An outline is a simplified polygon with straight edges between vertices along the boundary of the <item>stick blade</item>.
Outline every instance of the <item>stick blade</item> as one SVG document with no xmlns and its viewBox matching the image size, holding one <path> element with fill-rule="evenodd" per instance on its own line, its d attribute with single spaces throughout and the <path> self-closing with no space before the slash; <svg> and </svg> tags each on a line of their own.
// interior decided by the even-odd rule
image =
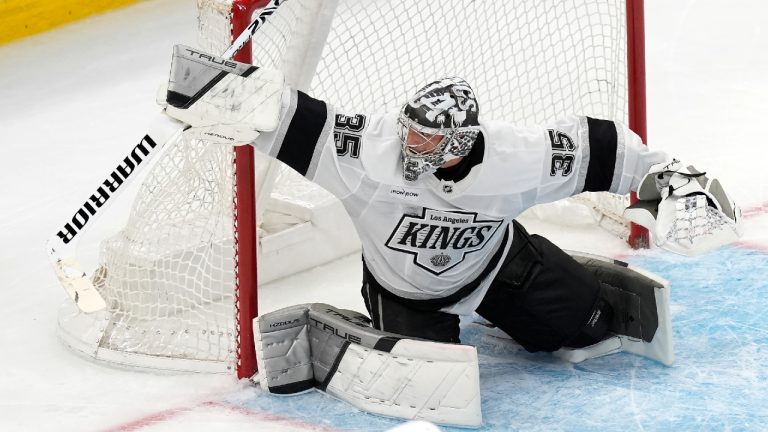
<svg viewBox="0 0 768 432">
<path fill-rule="evenodd" d="M 80 270 L 80 266 L 76 259 L 72 258 L 62 258 L 55 260 L 53 264 L 55 273 L 64 289 L 80 310 L 86 313 L 93 313 L 106 309 L 106 302 L 97 290 L 92 282 L 82 270 Z"/>
</svg>

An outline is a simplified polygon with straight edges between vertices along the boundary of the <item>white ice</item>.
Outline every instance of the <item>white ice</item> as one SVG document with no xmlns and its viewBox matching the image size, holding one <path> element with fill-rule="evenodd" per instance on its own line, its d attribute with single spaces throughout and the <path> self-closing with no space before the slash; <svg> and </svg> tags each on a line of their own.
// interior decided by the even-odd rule
<svg viewBox="0 0 768 432">
<path fill-rule="evenodd" d="M 81 198 L 105 175 L 158 111 L 154 103 L 155 90 L 167 76 L 172 44 L 194 42 L 195 20 L 194 2 L 183 0 L 156 0 L 143 2 L 0 47 L 0 288 L 5 300 L 0 303 L 0 430 L 121 430 L 185 430 L 336 430 L 340 425 L 294 417 L 247 403 L 254 390 L 228 376 L 151 374 L 120 370 L 89 362 L 64 348 L 56 338 L 56 310 L 65 297 L 50 269 L 42 245 L 59 223 L 69 217 Z M 759 0 L 681 0 L 674 2 L 646 0 L 649 143 L 716 175 L 746 211 L 747 231 L 740 248 L 757 253 L 768 252 L 768 171 L 764 168 L 765 140 L 760 128 L 768 117 L 768 4 Z M 263 287 L 261 309 L 265 311 L 298 302 L 321 301 L 364 311 L 359 295 L 359 257 L 352 256 Z M 729 369 L 690 370 L 690 382 L 669 380 L 682 388 L 704 380 L 715 388 L 749 378 L 755 391 L 766 389 L 759 353 L 766 351 L 765 337 L 747 346 L 737 344 L 742 361 Z M 654 251 L 638 258 L 672 274 L 699 271 L 698 279 L 742 280 L 749 275 L 759 288 L 768 268 L 760 259 L 734 275 L 716 265 L 687 267 L 686 261 Z M 543 225 L 536 227 L 564 247 L 613 256 L 636 257 L 622 243 L 586 227 L 565 230 Z M 545 428 L 550 414 L 574 407 L 543 405 L 506 417 L 506 427 L 493 423 L 498 430 Z M 726 395 L 730 400 L 712 402 L 714 407 L 758 413 L 738 429 L 761 429 L 768 421 L 765 411 L 740 399 L 757 397 L 751 391 Z M 647 395 L 628 387 L 626 402 L 641 411 Z M 634 363 L 616 356 L 632 367 L 630 384 L 646 372 L 648 363 Z M 494 410 L 517 409 L 485 400 L 484 408 L 493 420 Z M 519 382 L 509 381 L 510 393 L 538 376 L 521 374 Z M 759 333 L 768 334 L 766 320 L 749 322 Z M 349 429 L 377 428 L 376 422 L 346 424 Z M 638 414 L 632 428 L 641 430 L 647 418 Z M 488 356 L 488 372 L 499 366 L 499 358 Z M 688 303 L 674 302 L 673 306 L 682 316 Z M 558 421 L 548 429 L 574 429 Z M 535 364 L 541 357 L 522 356 L 524 362 Z M 739 285 L 718 287 L 730 295 Z M 719 327 L 701 323 L 715 335 Z M 560 367 L 543 361 L 540 368 Z M 729 428 L 728 424 L 712 424 L 712 428 Z M 754 299 L 759 303 L 763 296 L 756 291 Z M 515 350 L 501 345 L 489 349 Z M 491 391 L 487 398 L 504 397 Z"/>
</svg>

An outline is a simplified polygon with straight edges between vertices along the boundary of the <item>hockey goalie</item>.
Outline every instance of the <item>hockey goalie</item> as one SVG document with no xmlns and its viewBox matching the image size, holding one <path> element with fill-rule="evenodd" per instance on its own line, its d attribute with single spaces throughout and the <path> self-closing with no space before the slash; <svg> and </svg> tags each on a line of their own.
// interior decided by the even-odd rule
<svg viewBox="0 0 768 432">
<path fill-rule="evenodd" d="M 677 253 L 693 255 L 733 241 L 741 235 L 741 214 L 717 179 L 643 145 L 639 137 L 619 122 L 572 115 L 541 127 L 520 127 L 503 120 L 479 120 L 481 105 L 469 83 L 458 77 L 441 78 L 417 90 L 395 113 L 340 112 L 328 104 L 287 86 L 279 72 L 216 58 L 179 45 L 175 51 L 166 99 L 162 101 L 166 114 L 189 125 L 184 136 L 228 145 L 244 142 L 281 161 L 338 197 L 351 217 L 362 242 L 363 296 L 369 317 L 323 305 L 299 305 L 258 317 L 257 342 L 262 386 L 276 393 L 292 393 L 316 386 L 363 409 L 382 414 L 473 427 L 481 424 L 477 359 L 474 349 L 460 344 L 459 316 L 476 312 L 530 352 L 549 351 L 575 362 L 624 350 L 670 365 L 674 361 L 667 283 L 660 277 L 613 260 L 565 252 L 542 236 L 529 234 L 515 218 L 531 206 L 564 198 L 586 191 L 637 192 L 642 201 L 628 209 L 625 216 L 649 228 L 657 245 Z M 438 375 L 425 373 L 432 364 Z"/>
</svg>

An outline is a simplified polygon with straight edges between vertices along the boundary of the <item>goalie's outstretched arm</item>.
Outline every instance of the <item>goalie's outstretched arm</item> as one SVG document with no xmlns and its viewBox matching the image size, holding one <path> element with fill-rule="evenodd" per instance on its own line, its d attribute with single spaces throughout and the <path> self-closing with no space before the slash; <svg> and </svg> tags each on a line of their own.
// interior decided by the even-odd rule
<svg viewBox="0 0 768 432">
<path fill-rule="evenodd" d="M 663 152 L 649 150 L 641 141 L 640 137 L 627 128 L 617 124 L 618 135 L 623 134 L 627 143 L 622 172 L 617 192 L 622 194 L 631 191 L 637 192 L 640 202 L 630 206 L 624 213 L 626 218 L 649 229 L 652 239 L 657 246 L 684 255 L 697 255 L 737 240 L 743 233 L 740 209 L 725 191 L 718 179 L 710 177 L 693 167 L 670 158 Z"/>
<path fill-rule="evenodd" d="M 535 132 L 544 143 L 537 146 L 543 153 L 541 180 L 536 202 L 550 202 L 583 192 L 608 192 L 623 194 L 635 191 L 641 201 L 627 209 L 624 217 L 649 229 L 656 245 L 683 255 L 695 255 L 736 240 L 742 233 L 740 210 L 717 179 L 709 177 L 692 167 L 670 158 L 665 152 L 649 148 L 643 144 L 641 138 L 622 123 L 586 117 L 570 116 Z"/>
<path fill-rule="evenodd" d="M 643 144 L 641 138 L 621 123 L 608 120 L 572 115 L 542 127 L 520 133 L 521 137 L 533 136 L 537 139 L 531 144 L 540 155 L 541 171 L 536 199 L 537 203 L 554 201 L 584 192 L 610 192 L 623 195 L 635 190 L 643 177 L 651 166 L 669 159 L 665 152 L 649 148 Z"/>
</svg>

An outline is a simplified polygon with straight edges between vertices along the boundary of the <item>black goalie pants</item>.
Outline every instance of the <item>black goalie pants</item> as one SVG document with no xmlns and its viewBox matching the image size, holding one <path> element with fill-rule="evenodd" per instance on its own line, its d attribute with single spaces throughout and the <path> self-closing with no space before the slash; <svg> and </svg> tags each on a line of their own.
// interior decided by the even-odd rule
<svg viewBox="0 0 768 432">
<path fill-rule="evenodd" d="M 478 314 L 505 332 L 529 351 L 554 351 L 562 347 L 584 347 L 600 341 L 607 331 L 612 314 L 610 306 L 600 298 L 600 282 L 592 273 L 544 237 L 529 234 L 514 220 L 513 244 L 499 272 L 477 310 Z M 372 275 L 364 265 L 362 293 L 374 327 L 394 333 L 444 342 L 459 342 L 459 317 L 439 310 L 442 306 L 402 298 L 388 292 L 376 282 Z"/>
</svg>

